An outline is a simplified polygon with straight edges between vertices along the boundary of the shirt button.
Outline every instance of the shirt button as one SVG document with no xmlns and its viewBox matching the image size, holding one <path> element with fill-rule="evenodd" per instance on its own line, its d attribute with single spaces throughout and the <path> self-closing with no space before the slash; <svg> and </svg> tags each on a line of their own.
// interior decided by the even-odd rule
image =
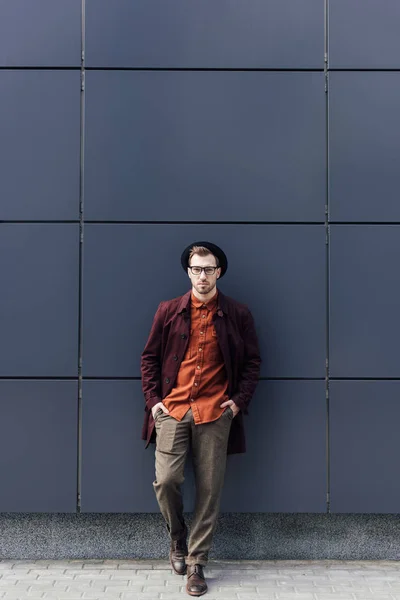
<svg viewBox="0 0 400 600">
<path fill-rule="evenodd" d="M 197 368 L 199 370 L 202 368 L 198 365 Z"/>
<path fill-rule="evenodd" d="M 193 402 L 194 402 L 194 398 L 191 398 L 190 401 Z"/>
<path fill-rule="evenodd" d="M 201 346 L 200 348 L 199 346 L 199 352 L 203 351 L 202 350 Z"/>
<path fill-rule="evenodd" d="M 203 335 L 205 333 L 202 331 L 200 331 L 200 335 Z"/>
<path fill-rule="evenodd" d="M 203 320 L 205 317 L 206 319 L 206 315 L 202 315 Z"/>
<path fill-rule="evenodd" d="M 194 386 L 198 386 L 198 383 L 196 382 L 194 382 Z"/>
<path fill-rule="evenodd" d="M 168 378 L 169 377 L 165 378 L 165 383 L 168 384 L 170 383 L 170 379 Z"/>
<path fill-rule="evenodd" d="M 178 360 L 178 356 L 176 355 L 174 355 L 173 358 L 174 361 L 177 361 Z"/>
<path fill-rule="evenodd" d="M 187 335 L 186 337 L 186 334 L 181 334 L 181 338 L 184 339 L 186 339 Z"/>
</svg>

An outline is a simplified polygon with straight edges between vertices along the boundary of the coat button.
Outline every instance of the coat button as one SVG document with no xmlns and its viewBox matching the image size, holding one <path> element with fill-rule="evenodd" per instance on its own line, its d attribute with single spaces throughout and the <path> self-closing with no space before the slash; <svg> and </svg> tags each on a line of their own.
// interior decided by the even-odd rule
<svg viewBox="0 0 400 600">
<path fill-rule="evenodd" d="M 174 355 L 173 358 L 174 361 L 177 361 L 178 360 L 178 356 L 176 355 Z"/>
<path fill-rule="evenodd" d="M 168 384 L 170 383 L 170 379 L 168 378 L 169 377 L 165 378 L 165 383 Z"/>
<path fill-rule="evenodd" d="M 187 335 L 186 337 L 186 334 L 181 334 L 181 338 L 184 339 L 186 339 Z"/>
</svg>

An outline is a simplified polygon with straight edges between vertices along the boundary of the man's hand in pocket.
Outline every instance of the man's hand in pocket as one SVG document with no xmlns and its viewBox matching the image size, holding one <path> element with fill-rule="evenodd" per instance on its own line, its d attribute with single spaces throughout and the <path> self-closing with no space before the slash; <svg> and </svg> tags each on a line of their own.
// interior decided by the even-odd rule
<svg viewBox="0 0 400 600">
<path fill-rule="evenodd" d="M 166 414 L 169 414 L 169 410 L 164 406 L 162 402 L 160 402 L 158 403 L 152 407 L 152 415 L 154 420 L 156 412 L 160 409 Z"/>
</svg>

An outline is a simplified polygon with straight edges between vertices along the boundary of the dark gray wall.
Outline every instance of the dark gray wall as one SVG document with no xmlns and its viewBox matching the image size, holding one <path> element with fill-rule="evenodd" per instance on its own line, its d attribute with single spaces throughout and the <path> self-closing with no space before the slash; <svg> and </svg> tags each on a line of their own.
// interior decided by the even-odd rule
<svg viewBox="0 0 400 600">
<path fill-rule="evenodd" d="M 262 378 L 247 419 L 248 453 L 229 458 L 222 511 L 256 513 L 397 512 L 400 498 L 396 475 L 400 448 L 396 431 L 400 368 L 398 357 L 400 287 L 396 271 L 399 252 L 400 56 L 400 5 L 393 0 L 316 0 L 249 0 L 245 2 L 164 0 L 5 0 L 0 6 L 0 260 L 2 280 L 0 306 L 1 479 L 0 511 L 49 512 L 157 512 L 152 486 L 153 449 L 145 451 L 140 436 L 143 413 L 139 360 L 158 302 L 187 291 L 188 281 L 179 264 L 180 251 L 193 240 L 206 238 L 223 246 L 231 264 L 220 289 L 250 306 L 256 320 L 263 355 Z M 189 510 L 193 502 L 192 475 L 189 468 L 184 492 Z"/>
</svg>

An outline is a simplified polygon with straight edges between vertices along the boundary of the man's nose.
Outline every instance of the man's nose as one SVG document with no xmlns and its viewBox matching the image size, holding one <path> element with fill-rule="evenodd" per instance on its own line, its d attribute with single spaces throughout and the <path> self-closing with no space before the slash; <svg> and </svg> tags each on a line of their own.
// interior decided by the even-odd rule
<svg viewBox="0 0 400 600">
<path fill-rule="evenodd" d="M 204 271 L 205 270 L 202 270 L 200 275 L 200 279 L 206 279 L 206 275 Z"/>
</svg>

